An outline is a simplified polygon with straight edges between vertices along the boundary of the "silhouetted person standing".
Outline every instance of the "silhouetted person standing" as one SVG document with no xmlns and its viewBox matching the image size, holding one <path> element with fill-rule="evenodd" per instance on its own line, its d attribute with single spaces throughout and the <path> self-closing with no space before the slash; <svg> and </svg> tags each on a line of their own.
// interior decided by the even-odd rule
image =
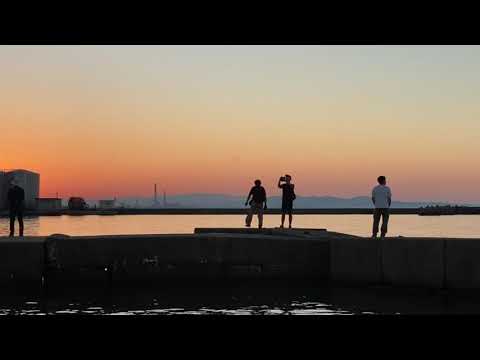
<svg viewBox="0 0 480 360">
<path fill-rule="evenodd" d="M 19 224 L 19 235 L 23 236 L 24 229 L 23 218 L 24 206 L 25 196 L 24 189 L 19 186 L 15 179 L 11 181 L 11 186 L 8 192 L 7 198 L 9 207 L 10 225 L 10 237 L 14 236 L 15 220 L 17 217 Z"/>
<path fill-rule="evenodd" d="M 284 226 L 285 216 L 288 212 L 289 218 L 289 228 L 291 228 L 292 222 L 293 201 L 297 198 L 294 192 L 294 184 L 291 183 L 291 175 L 285 175 L 285 177 L 280 177 L 278 183 L 278 187 L 282 189 L 282 203 L 281 228 L 285 227 Z M 282 184 L 282 180 L 284 183 Z"/>
<path fill-rule="evenodd" d="M 391 205 L 391 198 L 392 196 L 390 188 L 386 184 L 386 180 L 385 176 L 379 176 L 377 180 L 379 184 L 373 188 L 372 193 L 372 201 L 375 206 L 373 223 L 372 236 L 374 238 L 376 237 L 379 229 L 380 218 L 382 218 L 381 234 L 381 238 L 384 238 L 387 232 L 388 223 L 389 219 L 389 209 Z"/>
<path fill-rule="evenodd" d="M 262 229 L 263 223 L 263 210 L 267 208 L 267 203 L 266 192 L 263 186 L 261 186 L 261 180 L 255 180 L 255 186 L 251 188 L 246 200 L 245 205 L 246 206 L 250 203 L 250 208 L 247 215 L 246 220 L 246 226 L 250 228 L 254 212 L 258 216 L 258 227 Z M 250 201 L 250 197 L 252 198 Z"/>
</svg>

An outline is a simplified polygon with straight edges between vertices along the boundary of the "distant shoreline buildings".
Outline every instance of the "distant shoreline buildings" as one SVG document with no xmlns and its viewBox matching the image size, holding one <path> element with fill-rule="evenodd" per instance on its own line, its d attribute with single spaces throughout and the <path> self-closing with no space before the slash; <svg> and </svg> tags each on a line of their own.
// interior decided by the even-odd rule
<svg viewBox="0 0 480 360">
<path fill-rule="evenodd" d="M 180 204 L 175 202 L 171 203 L 167 201 L 167 197 L 165 189 L 163 192 L 163 203 L 158 202 L 157 185 L 158 184 L 154 184 L 154 191 L 152 204 L 151 208 L 178 208 L 182 206 Z"/>
<path fill-rule="evenodd" d="M 158 191 L 158 184 L 153 184 L 153 196 L 141 198 L 120 198 L 114 197 L 88 201 L 89 206 L 77 206 L 77 208 L 108 210 L 125 208 L 142 209 L 220 208 L 231 209 L 240 208 L 244 197 L 234 195 L 204 194 L 170 195 L 170 202 L 165 190 Z M 40 198 L 40 174 L 26 169 L 20 169 L 4 170 L 0 169 L 0 211 L 7 210 L 7 194 L 10 182 L 14 177 L 25 191 L 26 209 L 31 210 L 58 210 L 69 208 L 70 199 L 81 199 L 87 204 L 83 198 L 74 194 L 64 200 L 57 195 L 54 197 Z M 297 203 L 297 208 L 309 209 L 324 208 L 338 209 L 349 208 L 371 208 L 371 200 L 368 196 L 364 196 L 346 199 L 329 196 L 320 197 L 316 196 L 298 196 Z M 479 205 L 463 205 L 457 206 L 444 203 L 420 202 L 410 202 L 394 201 L 391 208 L 420 208 L 423 215 L 468 213 L 475 212 Z M 270 209 L 280 207 L 281 199 L 278 195 L 269 196 Z"/>
<path fill-rule="evenodd" d="M 8 209 L 7 198 L 8 190 L 12 179 L 16 179 L 20 187 L 24 188 L 25 194 L 25 206 L 27 210 L 59 210 L 65 207 L 62 203 L 62 198 L 57 197 L 39 198 L 40 188 L 40 174 L 24 169 L 0 170 L 0 211 Z M 166 191 L 163 191 L 163 201 L 158 201 L 157 184 L 154 184 L 154 190 L 153 203 L 146 207 L 157 208 L 180 208 L 181 204 L 177 202 L 168 202 Z M 129 206 L 122 202 L 120 204 L 117 199 L 103 199 L 96 201 L 94 205 L 90 202 L 92 208 L 105 209 L 114 209 L 118 207 L 122 207 Z M 66 207 L 71 208 L 72 201 L 79 199 L 85 203 L 85 206 L 72 206 L 75 208 L 90 208 L 82 197 L 74 196 L 69 198 Z M 139 207 L 138 199 L 135 203 L 135 207 Z"/>
</svg>

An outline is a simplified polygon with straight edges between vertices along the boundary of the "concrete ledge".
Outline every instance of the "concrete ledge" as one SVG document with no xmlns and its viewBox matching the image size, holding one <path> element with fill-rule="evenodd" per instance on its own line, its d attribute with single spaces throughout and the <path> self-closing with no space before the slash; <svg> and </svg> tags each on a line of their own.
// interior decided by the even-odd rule
<svg viewBox="0 0 480 360">
<path fill-rule="evenodd" d="M 446 279 L 446 287 L 450 289 L 480 289 L 480 239 L 445 239 Z"/>
<path fill-rule="evenodd" d="M 105 270 L 110 273 L 114 284 L 139 281 L 161 282 L 167 279 L 212 279 L 223 280 L 231 278 L 263 278 L 267 279 L 282 278 L 310 278 L 327 279 L 329 272 L 329 262 L 328 239 L 309 237 L 297 238 L 293 241 L 290 237 L 259 234 L 240 234 L 236 233 L 224 234 L 202 233 L 198 234 L 101 236 L 79 237 L 69 237 L 63 236 L 49 237 L 47 241 L 47 256 L 51 275 L 60 283 L 61 278 L 70 277 L 71 281 L 82 282 L 87 279 L 93 281 L 98 277 L 101 283 L 105 277 Z"/>
<path fill-rule="evenodd" d="M 303 237 L 308 235 L 323 236 L 327 236 L 330 234 L 324 229 L 296 228 L 291 229 L 285 228 L 264 228 L 260 229 L 256 228 L 195 228 L 194 231 L 195 234 L 239 234 L 264 235 L 268 235 L 292 237 Z"/>
<path fill-rule="evenodd" d="M 232 229 L 227 233 L 209 231 L 193 234 L 180 234 L 100 236 L 70 237 L 62 234 L 46 237 L 0 238 L 0 282 L 4 288 L 13 284 L 28 283 L 41 284 L 43 276 L 50 288 L 76 287 L 82 284 L 92 286 L 108 286 L 126 283 L 146 283 L 155 284 L 185 280 L 189 281 L 278 280 L 312 280 L 317 283 L 322 280 L 331 280 L 332 285 L 387 285 L 433 289 L 480 289 L 480 239 L 405 238 L 401 237 L 376 240 L 312 229 L 277 230 L 273 229 Z"/>
<path fill-rule="evenodd" d="M 112 236 L 91 236 L 73 237 L 59 234 L 47 237 L 45 249 L 46 253 L 46 259 L 45 284 L 47 291 L 74 290 L 107 288 L 110 284 L 111 280 L 110 265 L 114 242 L 116 237 Z"/>
<path fill-rule="evenodd" d="M 396 286 L 423 287 L 435 289 L 441 289 L 444 285 L 444 240 L 435 238 L 387 238 L 381 242 L 382 248 L 384 282 L 391 285 Z"/>
<path fill-rule="evenodd" d="M 263 228 L 261 229 L 253 227 L 250 228 L 247 227 L 243 228 L 195 228 L 194 231 L 195 234 L 207 234 L 205 233 L 212 234 L 218 233 L 225 234 L 257 234 L 272 235 L 273 228 Z"/>
<path fill-rule="evenodd" d="M 51 267 L 65 269 L 83 267 L 106 267 L 110 262 L 115 237 L 109 236 L 90 236 L 74 237 L 58 235 L 56 236 L 50 236 L 46 238 L 46 252 L 47 262 Z"/>
<path fill-rule="evenodd" d="M 380 241 L 371 239 L 333 238 L 330 242 L 330 277 L 331 281 L 346 284 L 353 284 L 357 285 L 368 284 L 379 284 L 382 278 L 381 274 L 380 254 L 381 252 Z"/>
<path fill-rule="evenodd" d="M 206 273 L 206 269 L 203 265 L 206 252 L 205 245 L 201 243 L 200 239 L 191 234 L 183 235 L 174 234 L 176 235 L 161 235 L 127 236 L 117 238 L 111 255 L 112 277 L 114 285 L 123 283 L 138 282 L 161 282 L 170 278 L 175 279 L 182 279 L 190 277 L 193 279 L 202 277 Z"/>
<path fill-rule="evenodd" d="M 259 235 L 225 234 L 199 234 L 195 235 L 165 235 L 119 240 L 115 245 L 114 255 L 113 276 L 114 282 L 132 281 L 146 277 L 153 281 L 157 279 L 161 281 L 168 278 L 188 278 L 225 280 L 231 278 L 267 278 L 290 277 L 317 277 L 324 278 L 328 276 L 328 241 L 309 240 L 309 241 L 292 242 L 291 239 Z"/>
<path fill-rule="evenodd" d="M 48 269 L 45 274 L 45 288 L 48 293 L 58 293 L 60 294 L 66 291 L 79 290 L 79 291 L 90 290 L 107 290 L 111 285 L 111 274 L 103 268 L 88 268 L 80 267 L 78 268 L 56 269 Z"/>
<path fill-rule="evenodd" d="M 0 237 L 0 282 L 5 285 L 8 284 L 12 286 L 26 284 L 33 284 L 37 286 L 41 285 L 45 260 L 44 253 L 45 237 L 16 237 L 12 238 L 4 237 Z"/>
</svg>

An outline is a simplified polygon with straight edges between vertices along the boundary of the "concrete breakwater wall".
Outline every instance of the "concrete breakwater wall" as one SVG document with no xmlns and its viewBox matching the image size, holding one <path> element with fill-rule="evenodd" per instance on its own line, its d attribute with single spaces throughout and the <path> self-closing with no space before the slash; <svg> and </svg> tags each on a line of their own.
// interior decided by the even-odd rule
<svg viewBox="0 0 480 360">
<path fill-rule="evenodd" d="M 131 285 L 160 285 L 167 282 L 212 280 L 229 281 L 237 279 L 278 280 L 287 280 L 293 282 L 308 280 L 323 285 L 349 285 L 354 286 L 385 285 L 439 289 L 480 289 L 480 239 L 402 238 L 390 238 L 380 241 L 315 229 L 284 230 L 274 229 L 196 229 L 195 234 L 175 235 L 134 235 L 71 237 L 60 235 L 53 235 L 48 237 L 0 238 L 0 284 L 16 287 L 25 285 L 61 289 L 68 287 L 98 286 L 105 287 Z"/>
<path fill-rule="evenodd" d="M 360 285 L 365 284 L 378 284 L 418 288 L 443 289 L 480 289 L 480 239 L 428 238 L 388 238 L 383 241 L 374 241 L 370 239 L 343 239 L 339 241 L 330 241 L 330 277 L 332 282 L 337 283 Z"/>
</svg>

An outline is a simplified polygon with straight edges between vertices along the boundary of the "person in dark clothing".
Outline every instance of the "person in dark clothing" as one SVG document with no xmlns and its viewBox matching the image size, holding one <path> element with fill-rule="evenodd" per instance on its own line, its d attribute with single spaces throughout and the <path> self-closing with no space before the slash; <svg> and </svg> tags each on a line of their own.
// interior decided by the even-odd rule
<svg viewBox="0 0 480 360">
<path fill-rule="evenodd" d="M 13 180 L 7 196 L 9 209 L 10 223 L 10 237 L 14 236 L 15 219 L 17 218 L 19 223 L 19 236 L 23 236 L 24 229 L 23 218 L 24 206 L 25 196 L 24 189 L 19 186 L 17 182 Z"/>
<path fill-rule="evenodd" d="M 373 219 L 372 238 L 376 238 L 379 228 L 379 222 L 382 217 L 381 235 L 381 239 L 384 239 L 387 233 L 389 217 L 390 213 L 389 209 L 391 205 L 392 197 L 392 193 L 390 188 L 386 184 L 386 176 L 379 176 L 377 179 L 378 185 L 372 189 L 372 201 L 374 206 L 375 206 Z"/>
<path fill-rule="evenodd" d="M 261 186 L 261 180 L 255 180 L 255 186 L 251 188 L 244 206 L 250 205 L 247 216 L 245 220 L 247 227 L 250 227 L 254 212 L 258 215 L 258 227 L 262 229 L 263 223 L 263 212 L 267 207 L 267 201 L 266 192 L 263 186 Z"/>
<path fill-rule="evenodd" d="M 282 203 L 281 228 L 284 228 L 285 214 L 288 213 L 289 215 L 289 228 L 291 228 L 292 222 L 293 201 L 297 198 L 294 191 L 294 184 L 291 183 L 291 175 L 285 175 L 285 177 L 280 177 L 278 183 L 278 187 L 282 189 Z M 284 183 L 282 184 L 282 180 Z"/>
</svg>

